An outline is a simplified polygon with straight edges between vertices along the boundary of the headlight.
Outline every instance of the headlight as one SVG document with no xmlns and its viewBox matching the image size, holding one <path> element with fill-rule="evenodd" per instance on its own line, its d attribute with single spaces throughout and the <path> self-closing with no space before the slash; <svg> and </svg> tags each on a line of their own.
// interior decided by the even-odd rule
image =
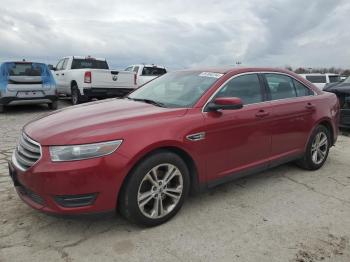
<svg viewBox="0 0 350 262">
<path fill-rule="evenodd" d="M 115 140 L 117 141 L 112 141 L 99 143 L 79 145 L 65 146 L 51 146 L 49 149 L 52 161 L 56 162 L 61 161 L 69 161 L 80 160 L 98 157 L 104 156 L 113 153 L 121 144 L 123 140 Z"/>
</svg>

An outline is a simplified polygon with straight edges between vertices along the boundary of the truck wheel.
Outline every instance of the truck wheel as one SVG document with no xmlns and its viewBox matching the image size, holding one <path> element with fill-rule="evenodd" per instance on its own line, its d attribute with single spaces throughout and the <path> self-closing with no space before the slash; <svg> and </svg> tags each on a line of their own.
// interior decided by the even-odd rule
<svg viewBox="0 0 350 262">
<path fill-rule="evenodd" d="M 0 105 L 0 113 L 3 113 L 5 110 L 5 106 L 4 105 Z"/>
<path fill-rule="evenodd" d="M 299 160 L 295 163 L 301 168 L 309 170 L 316 170 L 322 167 L 328 157 L 329 149 L 331 145 L 330 133 L 328 129 L 323 125 L 319 125 L 313 132 L 308 143 L 306 151 L 302 159 Z"/>
<path fill-rule="evenodd" d="M 57 101 L 53 101 L 53 102 L 48 104 L 49 109 L 52 110 L 57 110 L 58 106 L 58 102 Z"/>
<path fill-rule="evenodd" d="M 119 200 L 119 211 L 127 219 L 144 226 L 155 226 L 164 223 L 173 217 L 180 209 L 188 193 L 190 181 L 188 168 L 183 160 L 177 155 L 168 151 L 162 151 L 151 155 L 138 164 L 129 175 L 121 192 Z"/>
<path fill-rule="evenodd" d="M 76 105 L 81 103 L 82 101 L 81 102 L 81 97 L 80 92 L 77 86 L 73 86 L 71 92 L 71 100 L 73 105 Z"/>
</svg>

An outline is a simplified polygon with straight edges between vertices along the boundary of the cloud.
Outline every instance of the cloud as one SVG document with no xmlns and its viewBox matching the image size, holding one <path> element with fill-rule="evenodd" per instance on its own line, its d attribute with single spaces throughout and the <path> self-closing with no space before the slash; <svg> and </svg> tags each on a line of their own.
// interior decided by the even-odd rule
<svg viewBox="0 0 350 262">
<path fill-rule="evenodd" d="M 346 28 L 349 21 L 350 4 L 343 0 L 296 1 L 273 0 L 269 1 L 257 0 L 242 1 L 234 0 L 200 0 L 186 1 L 182 0 L 164 1 L 159 0 L 149 1 L 133 0 L 132 2 L 108 0 L 104 1 L 45 1 L 33 0 L 30 5 L 24 0 L 3 0 L 0 21 L 0 60 L 28 58 L 53 63 L 63 56 L 70 55 L 89 55 L 107 58 L 114 67 L 123 67 L 129 64 L 142 62 L 162 64 L 171 68 L 178 68 L 198 66 L 234 65 L 236 61 L 242 61 L 243 65 L 274 66 L 292 65 L 319 66 L 337 66 L 350 67 L 350 52 L 346 44 L 350 42 L 350 34 Z"/>
</svg>

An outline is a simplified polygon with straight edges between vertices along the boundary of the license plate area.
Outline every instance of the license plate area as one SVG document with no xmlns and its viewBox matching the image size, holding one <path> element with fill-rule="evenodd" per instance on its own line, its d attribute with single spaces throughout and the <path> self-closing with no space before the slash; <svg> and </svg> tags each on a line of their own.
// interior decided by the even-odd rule
<svg viewBox="0 0 350 262">
<path fill-rule="evenodd" d="M 43 97 L 44 95 L 42 91 L 22 91 L 17 93 L 17 97 L 22 98 L 34 98 Z"/>
</svg>

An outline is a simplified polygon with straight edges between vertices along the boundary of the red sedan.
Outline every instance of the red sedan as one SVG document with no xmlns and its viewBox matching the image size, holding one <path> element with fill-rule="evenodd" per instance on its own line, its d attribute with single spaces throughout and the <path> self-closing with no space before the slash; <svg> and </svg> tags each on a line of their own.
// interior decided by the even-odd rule
<svg viewBox="0 0 350 262">
<path fill-rule="evenodd" d="M 208 69 L 179 71 L 166 74 L 148 83 L 122 99 L 112 99 L 94 102 L 60 110 L 35 120 L 24 127 L 17 147 L 9 164 L 10 173 L 20 197 L 32 207 L 49 213 L 70 214 L 101 213 L 118 209 L 127 218 L 142 225 L 153 226 L 167 221 L 179 211 L 188 193 L 199 191 L 242 176 L 258 172 L 293 160 L 304 169 L 315 170 L 320 168 L 326 161 L 330 147 L 335 144 L 338 134 L 339 104 L 335 95 L 321 91 L 299 76 L 288 71 L 264 68 L 250 68 L 220 69 Z"/>
</svg>

